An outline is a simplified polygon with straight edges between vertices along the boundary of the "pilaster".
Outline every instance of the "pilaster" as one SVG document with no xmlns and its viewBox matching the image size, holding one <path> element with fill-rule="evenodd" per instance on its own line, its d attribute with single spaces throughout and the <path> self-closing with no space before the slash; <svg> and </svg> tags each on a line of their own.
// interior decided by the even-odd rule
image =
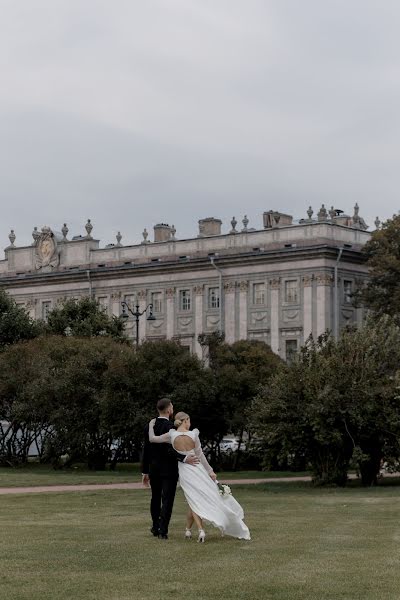
<svg viewBox="0 0 400 600">
<path fill-rule="evenodd" d="M 302 277 L 303 289 L 303 329 L 304 343 L 312 333 L 313 312 L 312 295 L 312 282 L 313 278 L 312 275 L 306 275 Z"/>
<path fill-rule="evenodd" d="M 280 285 L 280 278 L 275 278 L 270 280 L 271 296 L 271 348 L 276 354 L 280 353 L 279 326 L 280 316 L 279 306 Z"/>
<path fill-rule="evenodd" d="M 147 315 L 143 314 L 139 319 L 139 342 L 146 340 L 147 321 L 146 319 Z M 147 298 L 147 293 L 145 289 L 142 289 L 137 292 L 137 300 L 139 307 L 139 311 L 141 312 L 145 311 Z"/>
<path fill-rule="evenodd" d="M 248 288 L 249 286 L 248 281 L 244 280 L 239 282 L 239 339 L 247 339 L 248 323 Z"/>
<path fill-rule="evenodd" d="M 117 318 L 120 314 L 121 302 L 121 291 L 116 291 L 118 292 L 114 292 L 111 296 L 112 306 L 112 315 L 117 316 Z"/>
<path fill-rule="evenodd" d="M 194 287 L 193 291 L 195 304 L 195 337 L 194 346 L 195 352 L 201 359 L 202 355 L 202 348 L 198 341 L 198 337 L 203 331 L 203 313 L 204 291 L 204 285 L 199 285 Z"/>
<path fill-rule="evenodd" d="M 174 311 L 175 297 L 175 288 L 168 288 L 166 291 L 166 334 L 168 339 L 172 339 L 174 335 L 175 309 Z"/>
<path fill-rule="evenodd" d="M 235 340 L 235 293 L 236 285 L 234 281 L 229 281 L 224 283 L 224 303 L 225 315 L 224 313 L 225 321 L 225 339 L 227 343 L 233 343 Z"/>
<path fill-rule="evenodd" d="M 316 292 L 317 305 L 316 309 L 317 315 L 317 337 L 324 333 L 331 325 L 328 317 L 330 313 L 330 302 L 331 288 L 333 279 L 331 275 L 327 273 L 321 273 L 316 276 L 317 291 Z"/>
</svg>

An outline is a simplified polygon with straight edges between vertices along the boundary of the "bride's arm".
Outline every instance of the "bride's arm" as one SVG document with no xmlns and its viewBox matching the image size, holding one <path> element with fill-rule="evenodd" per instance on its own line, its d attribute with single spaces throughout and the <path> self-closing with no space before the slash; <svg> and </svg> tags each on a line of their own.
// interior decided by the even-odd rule
<svg viewBox="0 0 400 600">
<path fill-rule="evenodd" d="M 149 424 L 149 439 L 150 443 L 171 443 L 170 431 L 158 436 L 154 434 L 154 427 L 155 419 L 152 419 Z"/>
<path fill-rule="evenodd" d="M 195 441 L 195 449 L 194 449 L 196 457 L 200 460 L 200 462 L 204 467 L 212 479 L 216 480 L 216 476 L 212 468 L 208 462 L 203 452 L 200 441 L 199 436 L 198 430 L 196 430 Z"/>
</svg>

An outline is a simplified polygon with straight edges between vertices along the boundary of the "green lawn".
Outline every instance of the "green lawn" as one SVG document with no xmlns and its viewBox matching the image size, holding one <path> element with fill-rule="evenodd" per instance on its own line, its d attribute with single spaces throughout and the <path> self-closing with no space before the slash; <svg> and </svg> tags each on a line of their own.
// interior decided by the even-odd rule
<svg viewBox="0 0 400 600">
<path fill-rule="evenodd" d="M 185 504 L 179 491 L 172 520 L 170 540 L 166 542 L 150 537 L 148 510 L 149 494 L 145 491 L 74 492 L 61 494 L 0 496 L 0 597 L 10 600 L 161 600 L 172 598 L 196 600 L 398 600 L 400 596 L 400 487 L 388 486 L 367 490 L 361 488 L 317 490 L 306 484 L 264 484 L 257 486 L 235 488 L 235 495 L 244 507 L 253 538 L 251 543 L 220 537 L 216 530 L 207 527 L 208 538 L 204 545 L 182 540 Z"/>
<path fill-rule="evenodd" d="M 33 463 L 25 467 L 19 468 L 0 468 L 0 487 L 11 487 L 45 485 L 65 485 L 99 483 L 114 483 L 118 482 L 123 483 L 139 481 L 141 476 L 139 464 L 118 465 L 116 471 L 90 471 L 82 467 L 73 468 L 66 470 L 55 470 L 45 465 L 40 465 Z M 306 473 L 273 472 L 249 471 L 241 471 L 239 472 L 219 473 L 218 476 L 221 480 L 226 479 L 257 478 L 304 475 Z"/>
</svg>

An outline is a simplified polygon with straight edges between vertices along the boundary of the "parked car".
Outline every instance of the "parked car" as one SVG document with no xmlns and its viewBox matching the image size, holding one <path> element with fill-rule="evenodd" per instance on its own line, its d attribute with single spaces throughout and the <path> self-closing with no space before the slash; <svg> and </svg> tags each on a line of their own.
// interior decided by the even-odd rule
<svg viewBox="0 0 400 600">
<path fill-rule="evenodd" d="M 223 438 L 220 444 L 220 448 L 221 452 L 226 453 L 230 453 L 235 452 L 238 450 L 239 444 L 238 440 L 233 438 Z M 245 446 L 242 442 L 241 446 L 241 450 L 245 450 Z"/>
</svg>

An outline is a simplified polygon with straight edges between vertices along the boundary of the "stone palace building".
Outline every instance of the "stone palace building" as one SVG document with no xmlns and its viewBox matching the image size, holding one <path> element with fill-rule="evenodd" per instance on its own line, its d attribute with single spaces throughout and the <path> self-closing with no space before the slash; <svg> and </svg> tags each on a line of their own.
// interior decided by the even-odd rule
<svg viewBox="0 0 400 600">
<path fill-rule="evenodd" d="M 18 304 L 25 306 L 32 317 L 45 319 L 50 309 L 66 298 L 88 296 L 94 297 L 109 314 L 121 315 L 123 301 L 133 308 L 137 303 L 142 311 L 152 303 L 155 320 L 140 319 L 140 339 L 177 339 L 191 351 L 201 355 L 198 334 L 222 330 L 228 342 L 243 339 L 265 340 L 282 358 L 289 358 L 312 332 L 315 337 L 329 329 L 336 333 L 344 324 L 361 322 L 363 309 L 353 307 L 351 295 L 357 285 L 367 279 L 367 271 L 361 249 L 370 236 L 356 204 L 352 217 L 332 208 L 328 212 L 323 205 L 315 217 L 310 206 L 305 218 L 295 223 L 291 216 L 274 211 L 264 212 L 256 228 L 251 228 L 245 216 L 239 229 L 236 219 L 232 219 L 229 233 L 221 233 L 222 221 L 216 218 L 206 218 L 199 221 L 198 236 L 188 239 L 177 239 L 175 227 L 160 223 L 154 227 L 154 240 L 150 241 L 145 228 L 141 244 L 124 246 L 119 232 L 114 243 L 101 248 L 99 241 L 92 237 L 92 225 L 89 220 L 85 227 L 87 235 L 68 238 L 68 227 L 64 224 L 59 234 L 48 227 L 33 230 L 33 245 L 18 248 L 14 231 L 9 234 L 10 244 L 5 250 L 5 260 L 0 261 L 0 286 L 13 296 Z M 135 336 L 134 322 L 130 316 L 126 325 L 129 335 Z"/>
</svg>

